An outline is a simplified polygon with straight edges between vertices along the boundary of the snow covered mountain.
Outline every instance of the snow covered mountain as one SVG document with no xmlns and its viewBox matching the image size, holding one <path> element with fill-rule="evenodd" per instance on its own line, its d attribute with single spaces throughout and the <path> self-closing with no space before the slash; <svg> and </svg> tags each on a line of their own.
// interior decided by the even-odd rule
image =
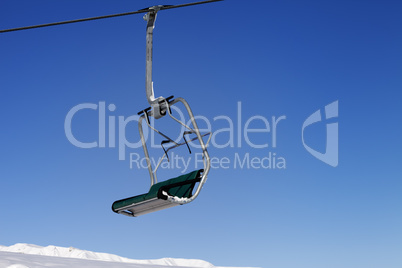
<svg viewBox="0 0 402 268">
<path fill-rule="evenodd" d="M 225 268 L 223 267 L 216 267 L 210 263 L 202 260 L 187 259 L 167 258 L 152 260 L 137 260 L 125 258 L 116 255 L 104 253 L 99 253 L 77 249 L 72 247 L 68 248 L 63 247 L 51 246 L 44 247 L 28 244 L 19 243 L 8 247 L 0 245 L 0 268 L 18 268 L 67 267 L 76 268 L 80 267 L 87 268 L 93 268 L 97 267 L 104 268 L 119 267 L 126 268 L 175 268 Z"/>
</svg>

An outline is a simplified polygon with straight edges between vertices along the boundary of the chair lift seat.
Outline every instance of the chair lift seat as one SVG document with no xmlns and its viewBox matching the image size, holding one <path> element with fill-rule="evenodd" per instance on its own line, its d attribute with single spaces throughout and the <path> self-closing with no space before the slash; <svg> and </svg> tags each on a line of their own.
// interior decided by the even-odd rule
<svg viewBox="0 0 402 268">
<path fill-rule="evenodd" d="M 197 170 L 184 175 L 154 184 L 150 189 L 148 193 L 115 201 L 112 206 L 112 210 L 117 213 L 124 214 L 130 216 L 138 216 L 159 210 L 179 205 L 177 203 L 173 203 L 167 200 L 167 196 L 163 193 L 165 192 L 172 196 L 180 198 L 190 198 L 195 184 L 201 180 L 201 173 L 203 169 Z"/>
</svg>

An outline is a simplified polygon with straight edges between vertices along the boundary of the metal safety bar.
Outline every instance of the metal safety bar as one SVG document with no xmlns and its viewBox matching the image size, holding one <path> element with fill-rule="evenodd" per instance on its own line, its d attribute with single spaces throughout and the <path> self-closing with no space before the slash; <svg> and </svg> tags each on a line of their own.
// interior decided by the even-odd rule
<svg viewBox="0 0 402 268">
<path fill-rule="evenodd" d="M 188 203 L 194 200 L 198 195 L 207 179 L 208 174 L 210 169 L 210 158 L 207 149 L 207 145 L 210 139 L 210 137 L 206 145 L 201 137 L 206 136 L 206 134 L 202 135 L 200 132 L 192 111 L 189 105 L 185 99 L 181 98 L 173 99 L 170 103 L 167 103 L 168 107 L 178 102 L 182 103 L 186 109 L 188 114 L 189 114 L 191 123 L 194 129 L 191 128 L 179 120 L 174 118 L 171 114 L 170 109 L 167 109 L 168 113 L 178 122 L 187 128 L 193 131 L 193 133 L 197 136 L 194 140 L 198 140 L 202 149 L 204 169 L 200 182 L 194 194 L 189 198 L 183 198 L 179 200 L 172 196 L 167 196 L 167 200 L 173 203 L 177 203 L 182 204 Z M 157 179 L 156 172 L 161 162 L 165 156 L 165 153 L 155 169 L 152 168 L 152 163 L 150 158 L 143 131 L 143 125 L 142 121 L 148 116 L 154 116 L 154 110 L 150 110 L 144 112 L 140 117 L 138 121 L 138 127 L 147 165 L 150 176 L 151 182 L 151 186 L 157 183 Z M 156 130 L 155 128 L 151 127 L 151 129 L 155 130 L 159 135 L 161 132 Z M 181 144 L 176 143 L 177 147 Z M 166 135 L 161 135 L 164 137 Z M 147 124 L 149 126 L 148 121 Z"/>
</svg>

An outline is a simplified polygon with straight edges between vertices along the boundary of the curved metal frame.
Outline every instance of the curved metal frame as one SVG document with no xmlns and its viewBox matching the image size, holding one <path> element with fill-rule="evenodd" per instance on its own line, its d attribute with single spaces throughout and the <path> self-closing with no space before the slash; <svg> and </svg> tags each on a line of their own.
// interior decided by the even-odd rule
<svg viewBox="0 0 402 268">
<path fill-rule="evenodd" d="M 194 194 L 189 198 L 184 198 L 178 199 L 173 196 L 167 195 L 167 200 L 173 203 L 184 204 L 188 203 L 194 200 L 199 194 L 201 190 L 207 179 L 208 174 L 210 169 L 210 158 L 207 149 L 207 147 L 211 137 L 211 134 L 206 144 L 202 138 L 206 134 L 202 135 L 200 132 L 192 111 L 189 105 L 185 99 L 181 98 L 177 98 L 169 103 L 166 100 L 165 105 L 169 108 L 165 109 L 167 110 L 170 117 L 188 129 L 192 132 L 196 134 L 198 140 L 201 146 L 203 156 L 204 172 L 202 173 L 202 177 Z M 138 122 L 138 126 L 142 144 L 151 180 L 151 186 L 157 182 L 157 178 L 156 173 L 159 166 L 165 155 L 163 156 L 161 160 L 158 164 L 154 170 L 152 167 L 152 162 L 151 162 L 143 131 L 143 125 L 142 123 L 144 119 L 149 127 L 156 132 L 166 138 L 166 137 L 170 140 L 167 136 L 150 125 L 149 121 L 147 117 L 154 115 L 154 110 L 150 111 L 145 111 L 141 116 Z M 179 120 L 172 115 L 169 107 L 177 102 L 181 102 L 185 107 L 190 117 L 191 122 L 193 129 Z M 175 142 L 175 147 L 182 145 Z M 211 133 L 207 133 L 207 135 Z"/>
<path fill-rule="evenodd" d="M 209 138 L 206 145 L 202 139 L 203 135 L 200 132 L 192 111 L 186 100 L 182 98 L 177 98 L 169 102 L 168 100 L 162 97 L 155 98 L 154 93 L 152 77 L 153 43 L 153 31 L 155 27 L 155 23 L 157 12 L 164 6 L 155 6 L 150 8 L 148 12 L 143 19 L 147 21 L 146 42 L 146 96 L 152 110 L 148 109 L 144 110 L 138 122 L 138 126 L 141 139 L 151 181 L 151 186 L 157 182 L 157 178 L 156 173 L 160 165 L 167 153 L 165 149 L 165 154 L 154 169 L 152 167 L 152 163 L 150 159 L 148 150 L 143 132 L 143 127 L 142 122 L 145 118 L 148 127 L 175 144 L 174 146 L 168 149 L 168 150 L 181 145 L 169 138 L 169 137 L 153 127 L 149 121 L 149 117 L 151 116 L 157 119 L 164 117 L 167 114 L 174 120 L 186 128 L 192 133 L 195 133 L 201 146 L 203 157 L 204 170 L 202 177 L 194 194 L 189 198 L 183 198 L 179 199 L 167 194 L 167 200 L 173 203 L 184 204 L 193 201 L 199 194 L 207 178 L 210 168 L 210 158 L 207 149 L 211 136 Z M 186 109 L 191 121 L 193 128 L 190 127 L 176 118 L 171 113 L 170 106 L 178 102 L 181 102 Z"/>
</svg>

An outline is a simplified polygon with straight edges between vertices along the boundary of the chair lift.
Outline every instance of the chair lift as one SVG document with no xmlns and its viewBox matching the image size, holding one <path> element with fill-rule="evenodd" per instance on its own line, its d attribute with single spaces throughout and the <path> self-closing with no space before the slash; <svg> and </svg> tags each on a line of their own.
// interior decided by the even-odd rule
<svg viewBox="0 0 402 268">
<path fill-rule="evenodd" d="M 208 144 L 211 138 L 211 133 L 201 134 L 189 104 L 182 98 L 175 98 L 171 96 L 167 98 L 161 97 L 155 98 L 154 94 L 152 78 L 152 60 L 153 30 L 155 26 L 156 15 L 159 10 L 170 8 L 176 6 L 154 6 L 149 8 L 143 19 L 147 21 L 146 40 L 146 95 L 150 106 L 137 114 L 140 115 L 138 127 L 151 181 L 151 186 L 148 193 L 143 194 L 115 201 L 112 206 L 113 211 L 120 214 L 133 217 L 142 215 L 167 208 L 192 202 L 199 194 L 207 178 L 210 168 L 210 158 L 207 149 Z M 186 145 L 191 153 L 188 141 L 199 141 L 202 151 L 204 168 L 178 177 L 159 182 L 158 183 L 156 173 L 165 156 L 168 160 L 168 152 L 179 146 Z M 164 154 L 154 169 L 153 169 L 143 132 L 143 119 L 148 127 L 166 139 L 161 144 Z M 173 140 L 152 126 L 150 118 L 158 119 L 162 118 L 167 115 L 186 129 L 183 134 L 183 142 L 179 143 Z M 170 107 L 179 102 L 183 104 L 190 118 L 192 127 L 182 122 L 172 115 Z M 195 134 L 196 137 L 188 140 L 185 135 Z M 203 137 L 209 135 L 208 141 L 204 144 Z M 172 144 L 169 148 L 165 148 L 163 144 Z"/>
<path fill-rule="evenodd" d="M 146 13 L 143 19 L 147 21 L 146 50 L 146 94 L 150 107 L 139 112 L 140 117 L 138 126 L 151 180 L 151 187 L 148 193 L 116 201 L 112 204 L 112 210 L 117 213 L 129 216 L 137 216 L 178 205 L 186 204 L 193 201 L 199 194 L 207 178 L 210 167 L 210 159 L 207 149 L 208 144 L 211 138 L 211 133 L 201 134 L 189 105 L 183 98 L 178 98 L 174 99 L 173 96 L 166 98 L 161 97 L 155 98 L 154 95 L 152 77 L 152 55 L 153 31 L 157 12 L 161 10 L 195 5 L 214 2 L 223 1 L 224 0 L 207 0 L 203 1 L 176 5 L 160 5 L 147 8 L 136 11 L 102 16 L 28 26 L 23 27 L 0 30 L 1 33 L 38 28 L 73 23 L 117 17 L 141 13 Z M 168 159 L 168 151 L 177 147 L 186 144 L 191 154 L 191 152 L 188 142 L 198 140 L 202 150 L 204 168 L 178 177 L 157 183 L 156 172 L 165 157 Z M 149 118 L 160 119 L 168 114 L 175 121 L 182 125 L 187 129 L 183 134 L 183 138 L 184 142 L 178 143 L 153 127 L 150 122 Z M 143 132 L 142 123 L 144 119 L 148 127 L 166 139 L 160 144 L 165 153 L 153 170 L 152 164 L 150 159 Z M 179 120 L 172 115 L 170 107 L 178 102 L 182 103 L 189 114 L 192 127 Z M 195 138 L 187 140 L 185 135 L 196 134 Z M 165 150 L 163 144 L 173 143 L 173 145 Z M 209 135 L 208 142 L 204 144 L 203 137 Z"/>
</svg>

